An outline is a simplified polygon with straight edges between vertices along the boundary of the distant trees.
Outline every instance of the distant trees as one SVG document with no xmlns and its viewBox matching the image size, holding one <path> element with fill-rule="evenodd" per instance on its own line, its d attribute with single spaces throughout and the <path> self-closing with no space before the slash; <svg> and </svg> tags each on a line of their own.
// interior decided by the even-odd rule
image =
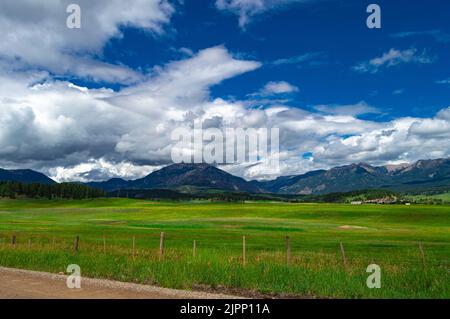
<svg viewBox="0 0 450 319">
<path fill-rule="evenodd" d="M 304 198 L 304 201 L 322 202 L 331 203 L 349 203 L 353 201 L 369 202 L 380 203 L 393 203 L 397 202 L 401 199 L 401 195 L 397 193 L 390 190 L 384 189 L 370 189 L 366 190 L 362 190 L 346 192 L 336 193 L 332 193 L 321 195 L 314 195 Z"/>
<path fill-rule="evenodd" d="M 106 197 L 106 193 L 104 191 L 94 188 L 79 184 L 71 183 L 53 184 L 49 185 L 45 184 L 29 184 L 11 181 L 0 182 L 0 197 L 6 197 L 14 199 L 18 197 L 39 198 L 58 199 L 88 199 L 93 198 Z"/>
</svg>

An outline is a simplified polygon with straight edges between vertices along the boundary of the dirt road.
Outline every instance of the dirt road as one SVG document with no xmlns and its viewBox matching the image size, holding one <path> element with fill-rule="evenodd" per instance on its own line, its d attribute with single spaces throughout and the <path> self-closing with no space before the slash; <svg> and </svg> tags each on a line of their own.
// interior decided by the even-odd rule
<svg viewBox="0 0 450 319">
<path fill-rule="evenodd" d="M 66 283 L 67 276 L 47 273 L 4 268 L 0 267 L 0 299 L 231 299 L 236 297 L 226 295 L 169 289 L 151 286 L 134 284 L 105 280 L 82 278 L 81 285 L 81 289 L 68 289 Z"/>
</svg>

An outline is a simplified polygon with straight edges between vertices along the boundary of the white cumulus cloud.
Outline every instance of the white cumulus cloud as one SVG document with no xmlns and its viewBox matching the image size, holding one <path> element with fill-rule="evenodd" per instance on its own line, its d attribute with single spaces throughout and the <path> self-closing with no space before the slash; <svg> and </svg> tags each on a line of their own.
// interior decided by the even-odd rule
<svg viewBox="0 0 450 319">
<path fill-rule="evenodd" d="M 296 86 L 289 83 L 285 81 L 281 81 L 277 82 L 273 81 L 269 82 L 262 88 L 261 93 L 263 95 L 273 95 L 291 93 L 297 92 L 300 90 Z"/>
<path fill-rule="evenodd" d="M 128 67 L 121 65 L 115 65 L 101 61 L 97 57 L 101 56 L 104 45 L 109 39 L 122 36 L 120 29 L 123 26 L 139 28 L 155 34 L 162 33 L 164 26 L 169 22 L 174 10 L 167 0 L 135 0 L 131 6 L 127 1 L 115 0 L 79 0 L 75 2 L 81 7 L 81 29 L 69 29 L 66 25 L 66 20 L 69 15 L 66 11 L 67 6 L 74 2 L 69 0 L 51 1 L 39 1 L 27 0 L 23 1 L 9 0 L 1 0 L 0 5 L 0 27 L 3 35 L 0 39 L 0 56 L 25 68 L 37 68 L 44 69 L 59 75 L 67 75 L 90 78 L 95 81 L 101 81 L 131 83 L 139 80 L 141 75 Z"/>
</svg>

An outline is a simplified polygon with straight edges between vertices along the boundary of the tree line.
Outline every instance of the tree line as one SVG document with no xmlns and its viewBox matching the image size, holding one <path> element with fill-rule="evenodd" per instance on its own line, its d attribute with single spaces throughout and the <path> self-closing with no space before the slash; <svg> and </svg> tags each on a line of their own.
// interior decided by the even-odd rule
<svg viewBox="0 0 450 319">
<path fill-rule="evenodd" d="M 106 193 L 101 190 L 87 186 L 73 183 L 50 184 L 42 184 L 34 183 L 30 184 L 13 181 L 2 181 L 0 184 L 0 197 L 5 197 L 13 199 L 19 197 L 36 198 L 59 199 L 89 199 L 93 198 L 106 197 Z"/>
</svg>

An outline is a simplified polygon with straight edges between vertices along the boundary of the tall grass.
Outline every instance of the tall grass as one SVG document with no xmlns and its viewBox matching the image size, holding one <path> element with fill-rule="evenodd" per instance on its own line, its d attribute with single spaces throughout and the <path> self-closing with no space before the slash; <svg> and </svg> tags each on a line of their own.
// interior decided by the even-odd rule
<svg viewBox="0 0 450 319">
<path fill-rule="evenodd" d="M 262 250 L 248 251 L 246 267 L 242 266 L 242 256 L 233 248 L 198 248 L 195 258 L 189 248 L 167 248 L 161 260 L 158 248 L 138 247 L 134 257 L 130 246 L 126 246 L 124 241 L 107 241 L 105 253 L 102 239 L 80 243 L 80 249 L 76 254 L 73 250 L 73 243 L 66 238 L 34 237 L 31 245 L 23 236 L 15 246 L 5 241 L 7 237 L 3 236 L 3 242 L 0 246 L 0 266 L 15 267 L 59 273 L 64 272 L 69 264 L 80 264 L 82 276 L 156 285 L 166 287 L 184 289 L 206 289 L 223 291 L 239 288 L 244 295 L 249 291 L 281 297 L 294 296 L 300 297 L 349 298 L 450 298 L 448 264 L 438 259 L 439 254 L 432 250 L 427 252 L 427 263 L 423 266 L 418 247 L 403 247 L 399 250 L 387 250 L 382 254 L 362 254 L 346 249 L 348 263 L 345 269 L 339 250 L 326 252 L 296 251 L 292 254 L 291 264 L 287 265 L 285 251 Z M 366 269 L 370 263 L 380 264 L 382 271 L 382 289 L 369 289 L 366 285 L 367 274 Z"/>
</svg>

